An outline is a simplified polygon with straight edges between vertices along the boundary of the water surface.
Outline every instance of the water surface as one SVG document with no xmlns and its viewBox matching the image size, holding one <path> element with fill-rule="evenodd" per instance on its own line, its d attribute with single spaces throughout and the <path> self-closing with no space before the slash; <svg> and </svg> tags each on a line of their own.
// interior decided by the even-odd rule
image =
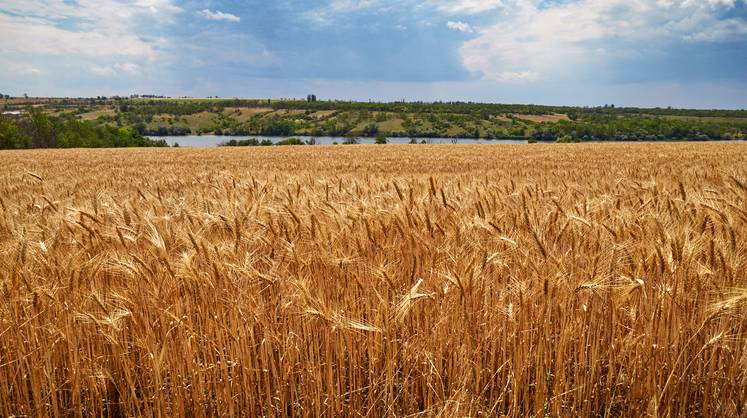
<svg viewBox="0 0 747 418">
<path fill-rule="evenodd" d="M 254 138 L 260 141 L 265 140 L 269 140 L 275 143 L 287 138 L 285 137 L 248 136 L 187 135 L 189 136 L 148 136 L 152 139 L 164 139 L 171 145 L 177 143 L 183 147 L 214 147 L 231 140 L 243 140 Z M 527 144 L 528 140 L 494 140 L 462 138 L 414 138 L 419 143 L 424 140 L 428 143 L 434 144 Z M 335 143 L 342 144 L 346 138 L 336 137 L 314 137 L 317 145 L 330 145 Z M 412 138 L 402 137 L 389 137 L 388 142 L 392 144 L 408 144 Z M 359 144 L 374 144 L 375 138 L 364 138 L 362 137 L 357 139 Z M 293 136 L 304 141 L 310 140 L 313 137 L 305 136 Z"/>
</svg>

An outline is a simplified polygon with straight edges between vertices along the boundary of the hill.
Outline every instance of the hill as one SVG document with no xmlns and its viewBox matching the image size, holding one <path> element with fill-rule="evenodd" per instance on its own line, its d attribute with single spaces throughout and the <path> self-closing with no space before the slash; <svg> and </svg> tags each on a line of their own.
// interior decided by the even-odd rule
<svg viewBox="0 0 747 418">
<path fill-rule="evenodd" d="M 583 107 L 455 102 L 400 102 L 382 103 L 370 102 L 278 100 L 261 99 L 134 99 L 100 97 L 87 99 L 41 98 L 5 99 L 4 111 L 23 110 L 32 106 L 55 118 L 86 120 L 98 125 L 129 128 L 141 135 L 160 136 L 214 134 L 220 135 L 311 136 L 375 136 L 379 134 L 396 137 L 429 137 L 507 139 L 523 138 L 543 141 L 726 140 L 747 138 L 747 111 L 658 108 L 623 108 L 607 105 L 600 107 Z"/>
</svg>

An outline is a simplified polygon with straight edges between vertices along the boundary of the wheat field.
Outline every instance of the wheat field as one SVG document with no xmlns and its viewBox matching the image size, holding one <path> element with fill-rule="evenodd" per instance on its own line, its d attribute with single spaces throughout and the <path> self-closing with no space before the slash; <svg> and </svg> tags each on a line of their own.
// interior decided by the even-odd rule
<svg viewBox="0 0 747 418">
<path fill-rule="evenodd" d="M 266 416 L 270 417 L 407 416 L 746 416 L 747 407 L 747 143 L 659 144 L 336 146 L 211 149 L 44 150 L 0 152 L 0 416 Z"/>
</svg>

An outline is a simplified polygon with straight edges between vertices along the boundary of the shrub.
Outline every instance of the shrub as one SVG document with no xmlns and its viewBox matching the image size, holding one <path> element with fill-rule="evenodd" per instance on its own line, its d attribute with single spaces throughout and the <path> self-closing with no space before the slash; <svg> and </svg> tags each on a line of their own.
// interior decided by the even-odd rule
<svg viewBox="0 0 747 418">
<path fill-rule="evenodd" d="M 305 145 L 305 143 L 301 140 L 297 138 L 293 137 L 283 140 L 279 141 L 274 145 Z"/>
</svg>

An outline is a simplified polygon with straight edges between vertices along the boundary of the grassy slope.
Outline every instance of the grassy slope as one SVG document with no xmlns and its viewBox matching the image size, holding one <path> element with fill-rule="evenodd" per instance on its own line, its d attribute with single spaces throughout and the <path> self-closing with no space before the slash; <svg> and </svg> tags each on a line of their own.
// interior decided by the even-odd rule
<svg viewBox="0 0 747 418">
<path fill-rule="evenodd" d="M 738 111 L 702 111 L 667 109 L 597 109 L 579 108 L 567 108 L 513 105 L 450 104 L 443 107 L 439 104 L 390 104 L 382 105 L 389 109 L 411 109 L 407 112 L 374 110 L 365 107 L 378 104 L 354 103 L 321 103 L 322 108 L 326 106 L 355 110 L 327 110 L 311 109 L 315 104 L 279 101 L 239 102 L 222 101 L 218 99 L 137 99 L 126 102 L 119 102 L 110 100 L 29 98 L 31 99 L 9 99 L 8 103 L 30 103 L 47 108 L 50 114 L 58 115 L 70 112 L 77 113 L 83 108 L 80 118 L 94 120 L 100 117 L 116 117 L 121 103 L 127 103 L 131 108 L 154 106 L 158 107 L 199 105 L 206 109 L 194 114 L 181 115 L 177 118 L 166 113 L 156 114 L 150 122 L 141 120 L 150 131 L 162 127 L 188 127 L 194 132 L 208 132 L 218 125 L 218 112 L 222 113 L 223 120 L 219 127 L 230 132 L 231 126 L 241 129 L 241 125 L 254 120 L 254 129 L 263 125 L 270 118 L 280 118 L 293 122 L 297 128 L 296 134 L 309 134 L 325 123 L 332 123 L 338 126 L 354 126 L 353 132 L 359 135 L 368 124 L 375 124 L 381 133 L 390 135 L 394 133 L 407 134 L 407 129 L 403 124 L 405 119 L 413 121 L 420 135 L 473 136 L 476 129 L 484 136 L 527 135 L 537 130 L 546 131 L 551 124 L 569 119 L 569 115 L 558 111 L 578 113 L 589 116 L 593 116 L 596 124 L 603 123 L 605 115 L 615 118 L 650 118 L 657 114 L 666 119 L 709 123 L 734 124 L 734 132 L 747 132 L 747 117 L 737 116 L 697 116 L 714 114 L 743 115 Z M 694 128 L 693 138 L 699 137 L 705 129 Z M 376 122 L 376 116 L 383 113 L 387 115 L 386 120 Z M 284 106 L 301 108 L 277 109 Z M 221 108 L 219 103 L 225 103 L 227 107 Z"/>
</svg>

